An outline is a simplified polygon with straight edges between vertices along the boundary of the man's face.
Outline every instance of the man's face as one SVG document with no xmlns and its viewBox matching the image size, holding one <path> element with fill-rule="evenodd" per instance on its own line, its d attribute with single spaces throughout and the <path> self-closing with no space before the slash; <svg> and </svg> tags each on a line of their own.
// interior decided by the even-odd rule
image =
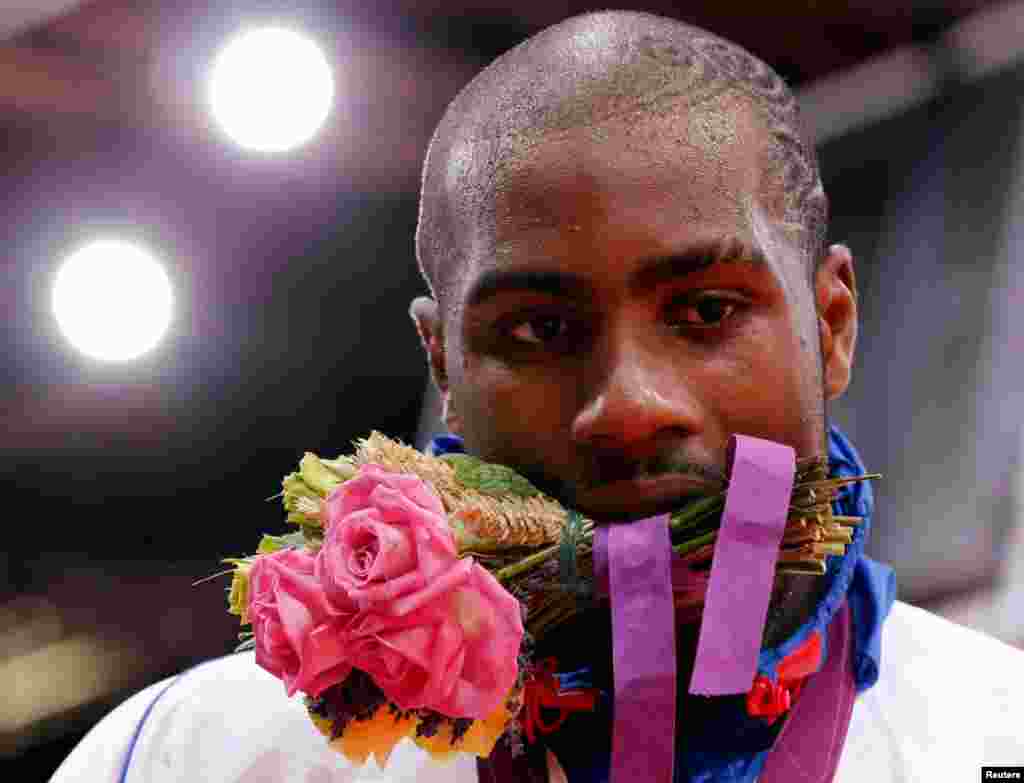
<svg viewBox="0 0 1024 783">
<path fill-rule="evenodd" d="M 693 477 L 693 465 L 724 476 L 728 439 L 736 432 L 789 444 L 802 456 L 822 453 L 824 434 L 823 388 L 815 303 L 795 235 L 787 235 L 779 219 L 778 199 L 763 182 L 764 132 L 751 111 L 707 108 L 682 119 L 612 120 L 598 127 L 550 134 L 521 158 L 499 170 L 495 225 L 473 237 L 473 255 L 455 287 L 451 311 L 443 314 L 450 426 L 463 436 L 469 450 L 485 459 L 518 467 L 548 491 L 599 520 L 651 514 L 677 507 L 686 496 L 706 492 L 708 485 Z"/>
</svg>

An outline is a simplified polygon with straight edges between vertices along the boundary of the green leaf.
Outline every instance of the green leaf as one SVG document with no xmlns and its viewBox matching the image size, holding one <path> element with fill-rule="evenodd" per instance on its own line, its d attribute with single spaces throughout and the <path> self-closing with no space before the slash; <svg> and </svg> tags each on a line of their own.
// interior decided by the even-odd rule
<svg viewBox="0 0 1024 783">
<path fill-rule="evenodd" d="M 300 500 L 307 500 L 319 506 L 322 499 L 321 495 L 307 484 L 300 473 L 291 473 L 283 479 L 283 505 L 287 512 L 287 521 L 296 525 L 316 525 L 320 522 L 309 514 L 299 510 Z"/>
<path fill-rule="evenodd" d="M 251 566 L 247 563 L 238 562 L 236 566 L 231 585 L 228 592 L 229 613 L 240 617 L 242 624 L 249 624 L 247 612 L 249 587 L 249 573 Z"/>
<path fill-rule="evenodd" d="M 236 646 L 235 651 L 237 653 L 255 649 L 256 645 L 255 639 L 251 636 L 246 639 Z"/>
<path fill-rule="evenodd" d="M 314 453 L 306 452 L 300 462 L 300 473 L 304 483 L 318 493 L 321 497 L 325 497 L 337 486 L 345 480 L 337 473 L 325 466 Z"/>
<path fill-rule="evenodd" d="M 587 584 L 580 578 L 578 570 L 578 547 L 582 537 L 583 518 L 576 510 L 570 509 L 567 513 L 564 529 L 559 548 L 560 570 L 560 580 L 564 589 L 576 598 L 578 609 L 589 608 L 592 593 Z"/>
<path fill-rule="evenodd" d="M 220 562 L 236 566 L 250 566 L 255 560 L 257 556 L 253 555 L 240 558 L 223 558 Z"/>
<path fill-rule="evenodd" d="M 269 554 L 283 549 L 296 548 L 304 548 L 306 541 L 305 537 L 301 531 L 278 536 L 264 534 L 257 548 L 257 554 Z"/>
<path fill-rule="evenodd" d="M 440 457 L 454 467 L 456 480 L 464 486 L 478 491 L 484 494 L 499 498 L 511 496 L 525 498 L 538 496 L 543 494 L 525 478 L 509 467 L 485 462 L 473 456 L 464 454 L 448 454 Z"/>
<path fill-rule="evenodd" d="M 318 523 L 313 525 L 302 524 L 299 532 L 292 535 L 301 536 L 301 540 L 304 540 L 306 547 L 315 550 L 319 550 L 323 543 L 324 532 Z"/>
<path fill-rule="evenodd" d="M 283 493 L 283 504 L 286 510 L 290 511 L 294 509 L 299 498 L 307 498 L 314 501 L 318 501 L 321 499 L 319 494 L 307 485 L 299 472 L 294 472 L 284 477 L 282 481 Z"/>
<path fill-rule="evenodd" d="M 358 473 L 358 468 L 351 456 L 342 455 L 333 460 L 328 460 L 323 458 L 319 458 L 321 465 L 326 469 L 330 471 L 343 481 L 346 481 L 354 477 Z"/>
</svg>

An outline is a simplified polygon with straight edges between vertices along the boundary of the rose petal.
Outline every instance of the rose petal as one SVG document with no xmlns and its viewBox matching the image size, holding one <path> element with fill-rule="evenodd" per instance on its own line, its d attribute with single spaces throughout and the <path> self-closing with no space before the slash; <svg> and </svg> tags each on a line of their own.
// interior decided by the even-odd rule
<svg viewBox="0 0 1024 783">
<path fill-rule="evenodd" d="M 518 600 L 502 587 L 495 577 L 478 564 L 473 563 L 473 568 L 458 600 L 468 603 L 470 607 L 462 607 L 463 619 L 471 619 L 471 633 L 467 635 L 465 660 L 459 686 L 452 694 L 448 709 L 457 709 L 467 716 L 485 717 L 493 711 L 515 683 L 518 671 L 517 657 L 523 634 L 521 607 Z"/>
<path fill-rule="evenodd" d="M 353 478 L 341 484 L 329 493 L 325 503 L 328 530 L 340 519 L 344 518 L 354 511 L 365 508 L 369 505 L 369 498 L 372 492 L 381 483 L 375 477 L 364 469 Z"/>
<path fill-rule="evenodd" d="M 389 699 L 404 710 L 417 708 L 424 706 L 421 695 L 428 676 L 426 670 L 420 667 L 413 666 L 405 656 L 374 638 L 355 640 L 352 646 L 352 658 L 354 666 L 368 673 Z"/>
<path fill-rule="evenodd" d="M 444 709 L 452 714 L 461 717 L 481 719 L 488 717 L 501 702 L 503 697 L 500 692 L 496 700 L 491 689 L 482 687 L 464 677 L 458 677 L 454 683 L 453 687 L 444 704 Z"/>
<path fill-rule="evenodd" d="M 442 518 L 445 516 L 445 510 L 440 497 L 435 490 L 422 480 L 415 476 L 402 474 L 398 476 L 392 485 L 406 497 L 424 509 Z"/>
<path fill-rule="evenodd" d="M 400 596 L 419 590 L 427 583 L 421 572 L 414 571 L 391 580 L 379 583 L 370 583 L 363 587 L 359 587 L 349 590 L 348 594 L 360 611 L 367 611 L 377 608 L 382 604 L 396 600 Z"/>
<path fill-rule="evenodd" d="M 395 630 L 440 623 L 445 619 L 446 613 L 444 605 L 440 602 L 421 607 L 417 611 L 404 616 L 396 616 L 385 614 L 377 610 L 361 613 L 354 617 L 347 627 L 347 632 L 352 639 L 376 638 L 379 634 Z"/>
<path fill-rule="evenodd" d="M 381 485 L 374 490 L 371 496 L 371 501 L 387 520 L 400 520 L 413 529 L 421 529 L 429 532 L 433 541 L 447 553 L 453 555 L 457 553 L 453 534 L 443 515 L 431 512 L 418 505 L 394 488 Z"/>
<path fill-rule="evenodd" d="M 348 675 L 352 668 L 348 653 L 349 642 L 342 623 L 334 621 L 313 629 L 306 638 L 301 656 L 302 666 L 298 676 L 298 687 L 311 696 L 316 697 L 326 688 L 343 681 Z"/>
<path fill-rule="evenodd" d="M 342 582 L 332 577 L 332 571 L 327 561 L 331 556 L 339 556 L 339 554 L 323 546 L 316 560 L 316 577 L 324 591 L 325 599 L 333 614 L 345 613 L 358 611 L 358 605 Z"/>
<path fill-rule="evenodd" d="M 381 645 L 401 653 L 403 659 L 425 670 L 431 669 L 435 662 L 433 658 L 434 648 L 435 626 L 425 625 L 398 629 L 378 634 L 377 637 Z"/>
<path fill-rule="evenodd" d="M 457 622 L 449 621 L 438 625 L 434 641 L 432 677 L 429 690 L 425 695 L 428 705 L 440 710 L 448 703 L 450 695 L 456 687 L 463 668 L 465 656 L 464 635 Z M 463 717 L 458 712 L 451 712 L 452 716 Z"/>
<path fill-rule="evenodd" d="M 338 610 L 331 605 L 324 592 L 322 585 L 313 572 L 309 575 L 292 572 L 281 572 L 278 591 L 284 591 L 293 596 L 305 606 L 309 612 L 313 622 L 318 623 L 324 621 L 327 617 L 338 614 Z"/>
<path fill-rule="evenodd" d="M 279 623 L 275 620 L 266 619 L 261 621 L 255 621 L 253 627 L 256 644 L 255 651 L 255 659 L 257 664 L 276 677 L 283 678 L 284 672 L 289 671 L 297 671 L 299 664 L 298 656 L 285 637 Z"/>
<path fill-rule="evenodd" d="M 285 591 L 279 589 L 277 597 L 277 606 L 280 618 L 281 627 L 292 648 L 297 652 L 302 649 L 304 637 L 313 627 L 312 615 L 303 603 Z"/>
<path fill-rule="evenodd" d="M 383 608 L 387 614 L 399 616 L 409 614 L 418 608 L 435 600 L 441 595 L 449 592 L 466 580 L 474 563 L 468 559 L 459 561 L 442 574 L 436 576 L 425 584 L 422 590 L 404 596 L 395 600 Z"/>
<path fill-rule="evenodd" d="M 368 578 L 374 581 L 380 581 L 401 576 L 416 568 L 417 564 L 415 545 L 411 531 L 407 526 L 398 527 L 381 523 L 364 523 L 361 527 L 374 536 L 377 543 L 376 557 L 370 568 Z"/>
</svg>

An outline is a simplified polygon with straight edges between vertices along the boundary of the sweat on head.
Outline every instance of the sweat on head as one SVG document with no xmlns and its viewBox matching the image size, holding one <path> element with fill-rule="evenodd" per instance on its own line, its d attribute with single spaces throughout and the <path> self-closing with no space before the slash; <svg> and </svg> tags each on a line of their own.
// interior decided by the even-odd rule
<svg viewBox="0 0 1024 783">
<path fill-rule="evenodd" d="M 430 143 L 424 170 L 416 249 L 420 270 L 444 312 L 460 275 L 475 248 L 487 248 L 502 173 L 546 139 L 573 129 L 587 129 L 599 139 L 603 124 L 617 119 L 629 122 L 660 118 L 675 119 L 677 139 L 714 155 L 735 136 L 730 116 L 741 106 L 751 107 L 764 127 L 766 141 L 763 158 L 764 201 L 786 227 L 797 233 L 806 262 L 808 282 L 823 253 L 828 210 L 812 148 L 801 131 L 795 99 L 780 78 L 766 65 L 736 45 L 674 20 L 633 12 L 602 12 L 573 18 L 549 28 L 503 55 L 477 76 L 450 104 Z"/>
</svg>

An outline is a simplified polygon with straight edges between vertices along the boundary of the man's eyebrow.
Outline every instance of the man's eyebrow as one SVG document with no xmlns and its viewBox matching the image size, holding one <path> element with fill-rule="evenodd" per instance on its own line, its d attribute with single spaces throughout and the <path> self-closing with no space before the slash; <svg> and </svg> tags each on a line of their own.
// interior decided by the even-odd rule
<svg viewBox="0 0 1024 783">
<path fill-rule="evenodd" d="M 652 290 L 662 283 L 702 271 L 718 263 L 734 262 L 768 266 L 767 257 L 761 249 L 736 239 L 724 240 L 711 240 L 694 245 L 680 252 L 643 259 L 630 281 L 630 288 L 637 292 Z M 470 287 L 465 299 L 467 308 L 477 306 L 500 294 L 512 292 L 540 293 L 563 298 L 584 298 L 588 285 L 580 276 L 557 271 L 492 269 L 482 273 Z"/>
<path fill-rule="evenodd" d="M 630 288 L 635 292 L 649 291 L 668 281 L 685 277 L 705 270 L 719 263 L 740 263 L 758 267 L 762 266 L 770 268 L 767 257 L 762 249 L 737 239 L 713 240 L 694 245 L 682 251 L 644 259 L 631 277 Z"/>
<path fill-rule="evenodd" d="M 466 296 L 466 307 L 479 305 L 498 294 L 509 292 L 532 292 L 567 298 L 581 296 L 587 285 L 577 276 L 555 271 L 515 270 L 492 269 L 483 273 L 475 280 Z"/>
</svg>

